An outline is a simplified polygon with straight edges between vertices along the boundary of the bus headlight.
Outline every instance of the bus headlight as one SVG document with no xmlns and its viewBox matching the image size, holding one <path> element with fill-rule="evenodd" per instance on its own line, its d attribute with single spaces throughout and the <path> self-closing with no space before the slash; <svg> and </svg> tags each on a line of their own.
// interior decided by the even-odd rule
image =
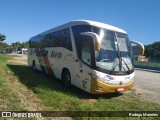
<svg viewBox="0 0 160 120">
<path fill-rule="evenodd" d="M 109 78 L 105 76 L 106 77 L 98 77 L 97 75 L 97 80 L 103 83 L 107 83 L 107 82 L 111 80 Z"/>
<path fill-rule="evenodd" d="M 111 80 L 106 77 L 104 77 L 103 80 L 104 83 L 106 83 Z"/>
<path fill-rule="evenodd" d="M 106 83 L 111 80 L 115 80 L 114 79 L 113 77 L 109 75 L 105 75 L 103 79 L 103 82 Z"/>
<path fill-rule="evenodd" d="M 109 75 L 105 75 L 104 77 L 101 77 L 95 74 L 92 74 L 92 77 L 101 82 L 106 83 L 111 80 L 115 80 L 114 79 L 113 77 Z"/>
</svg>

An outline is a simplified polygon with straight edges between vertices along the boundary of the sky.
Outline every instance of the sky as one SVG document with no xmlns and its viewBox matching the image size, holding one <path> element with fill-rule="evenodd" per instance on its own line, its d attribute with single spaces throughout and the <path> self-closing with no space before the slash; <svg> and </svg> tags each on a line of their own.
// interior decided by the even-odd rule
<svg viewBox="0 0 160 120">
<path fill-rule="evenodd" d="M 151 44 L 157 41 L 160 41 L 160 0 L 0 0 L 0 33 L 6 35 L 6 39 L 4 42 L 10 44 L 17 41 L 24 42 L 28 41 L 31 37 L 36 35 L 47 30 L 68 22 L 72 20 L 83 19 L 92 20 L 109 24 L 121 28 L 127 32 L 130 40 L 135 40 L 140 42 L 146 45 Z"/>
</svg>

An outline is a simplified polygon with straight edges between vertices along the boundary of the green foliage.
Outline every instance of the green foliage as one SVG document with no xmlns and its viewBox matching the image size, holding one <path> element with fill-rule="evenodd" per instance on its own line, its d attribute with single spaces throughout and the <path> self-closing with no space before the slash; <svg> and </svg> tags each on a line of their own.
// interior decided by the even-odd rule
<svg viewBox="0 0 160 120">
<path fill-rule="evenodd" d="M 155 42 L 155 43 L 148 45 L 145 46 L 145 56 L 149 57 L 160 58 L 160 42 Z"/>
<path fill-rule="evenodd" d="M 4 50 L 8 48 L 10 46 L 6 43 L 2 42 L 0 42 L 0 50 Z"/>
<path fill-rule="evenodd" d="M 22 48 L 28 48 L 29 46 L 29 42 L 22 42 L 21 45 Z"/>
<path fill-rule="evenodd" d="M 15 42 L 10 45 L 6 44 L 8 43 L 0 42 L 0 52 L 2 53 L 6 51 L 9 51 L 12 50 L 10 51 L 14 50 L 15 51 L 16 50 L 17 51 L 21 49 L 22 48 L 28 48 L 29 46 L 29 42 L 24 42 L 20 43 L 19 41 L 17 42 Z"/>
<path fill-rule="evenodd" d="M 18 49 L 19 50 L 22 48 L 28 48 L 29 47 L 29 43 L 28 42 L 24 42 L 20 43 L 19 41 L 17 42 L 12 43 L 12 45 L 11 45 L 13 50 L 16 50 L 18 53 Z"/>
<path fill-rule="evenodd" d="M 0 41 L 2 41 L 6 39 L 6 36 L 4 34 L 0 34 Z"/>
<path fill-rule="evenodd" d="M 136 65 L 148 66 L 153 67 L 160 67 L 160 63 L 156 62 L 139 62 L 137 61 L 133 63 Z"/>
<path fill-rule="evenodd" d="M 19 41 L 18 42 L 12 43 L 12 46 L 15 51 L 16 49 L 16 52 L 18 52 L 18 48 L 20 48 L 21 44 Z"/>
</svg>

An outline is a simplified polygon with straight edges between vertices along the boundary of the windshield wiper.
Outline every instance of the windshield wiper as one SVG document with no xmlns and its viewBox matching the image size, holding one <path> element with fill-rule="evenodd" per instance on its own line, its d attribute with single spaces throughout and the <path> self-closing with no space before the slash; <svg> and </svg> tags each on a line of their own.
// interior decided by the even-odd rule
<svg viewBox="0 0 160 120">
<path fill-rule="evenodd" d="M 117 61 L 115 65 L 110 72 L 110 74 L 114 71 L 118 64 L 119 64 L 119 70 L 122 71 L 122 60 L 126 66 L 128 70 L 127 73 L 130 74 L 131 73 L 131 69 L 130 71 L 129 67 L 123 58 L 122 59 L 121 52 L 119 46 L 118 37 L 117 39 L 117 35 L 115 32 L 115 38 L 116 36 L 115 42 L 117 47 L 117 51 L 118 63 Z M 124 69 L 124 71 L 125 71 L 125 70 Z"/>
<path fill-rule="evenodd" d="M 112 68 L 109 74 L 110 74 L 114 71 L 118 64 L 118 62 L 116 62 L 115 66 Z"/>
<path fill-rule="evenodd" d="M 124 63 L 126 66 L 128 70 L 128 73 L 131 73 L 131 70 L 130 70 L 128 65 L 127 64 L 124 59 L 121 58 L 121 59 Z"/>
</svg>

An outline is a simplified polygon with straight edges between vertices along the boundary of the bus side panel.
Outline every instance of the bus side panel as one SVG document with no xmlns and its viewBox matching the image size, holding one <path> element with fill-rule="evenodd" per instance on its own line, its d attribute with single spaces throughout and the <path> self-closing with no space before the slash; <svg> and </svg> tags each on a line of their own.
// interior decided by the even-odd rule
<svg viewBox="0 0 160 120">
<path fill-rule="evenodd" d="M 42 70 L 40 64 L 42 64 L 43 62 L 44 61 L 40 60 L 41 59 L 37 57 L 35 50 L 35 48 L 29 48 L 28 51 L 28 65 L 31 66 L 32 66 L 33 61 L 35 61 L 35 65 L 37 66 L 35 66 L 37 70 L 43 71 Z M 41 62 L 42 63 L 40 63 L 40 62 Z"/>
<path fill-rule="evenodd" d="M 50 62 L 50 64 L 56 78 L 61 79 L 62 71 L 65 67 L 66 68 L 71 72 L 72 71 L 72 67 L 70 66 L 72 66 L 74 57 L 73 56 L 73 52 L 68 50 L 68 49 L 61 47 L 56 47 L 52 48 L 45 49 L 48 50 L 48 58 Z"/>
</svg>

